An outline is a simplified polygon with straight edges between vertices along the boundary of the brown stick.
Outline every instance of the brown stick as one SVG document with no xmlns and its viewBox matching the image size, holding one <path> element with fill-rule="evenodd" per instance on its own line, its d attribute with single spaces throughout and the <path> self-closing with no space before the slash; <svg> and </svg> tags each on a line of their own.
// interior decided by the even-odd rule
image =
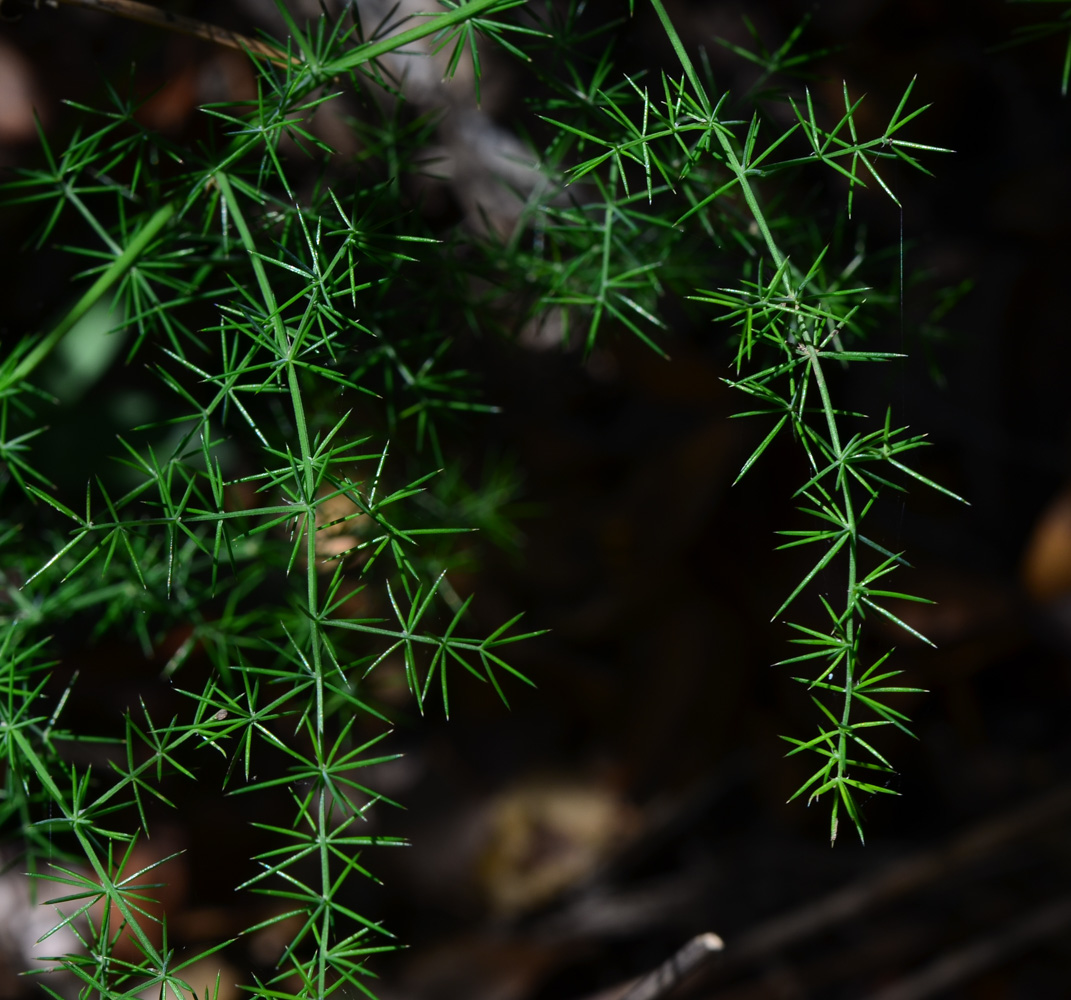
<svg viewBox="0 0 1071 1000">
<path fill-rule="evenodd" d="M 938 848 L 924 850 L 787 913 L 775 917 L 730 942 L 731 948 L 706 975 L 701 964 L 696 970 L 703 987 L 708 987 L 717 977 L 762 960 L 805 941 L 881 905 L 919 890 L 956 870 L 966 868 L 1012 844 L 1062 820 L 1071 810 L 1071 785 L 1062 785 L 1013 811 L 982 822 Z M 1051 922 L 1058 923 L 1064 919 L 1063 900 L 1026 923 L 1025 936 L 1047 934 Z M 620 985 L 590 996 L 585 1000 L 639 1000 L 631 994 L 620 992 L 628 987 Z"/>
<path fill-rule="evenodd" d="M 869 1000 L 922 1000 L 944 994 L 954 986 L 974 979 L 984 971 L 1018 954 L 1026 951 L 1047 939 L 1065 933 L 1071 922 L 1071 897 L 1065 896 L 990 935 L 978 938 L 970 944 L 939 957 L 923 968 L 873 995 Z"/>
<path fill-rule="evenodd" d="M 141 23 L 209 41 L 223 46 L 263 57 L 278 65 L 299 65 L 302 59 L 289 55 L 277 47 L 210 24 L 167 11 L 133 0 L 46 0 L 49 6 L 55 6 L 60 3 L 111 14 Z"/>
<path fill-rule="evenodd" d="M 675 954 L 661 965 L 641 979 L 621 997 L 621 1000 L 658 1000 L 668 994 L 689 975 L 703 966 L 711 956 L 723 949 L 723 941 L 714 933 L 706 933 L 693 938 Z"/>
<path fill-rule="evenodd" d="M 1050 826 L 1071 811 L 1071 785 L 1064 785 L 1011 813 L 983 822 L 939 848 L 922 851 L 835 891 L 820 899 L 768 921 L 734 941 L 723 966 L 736 968 L 793 946 L 845 921 L 859 916 L 873 907 L 906 895 L 945 876 L 953 870 L 967 867 L 1023 837 Z"/>
</svg>

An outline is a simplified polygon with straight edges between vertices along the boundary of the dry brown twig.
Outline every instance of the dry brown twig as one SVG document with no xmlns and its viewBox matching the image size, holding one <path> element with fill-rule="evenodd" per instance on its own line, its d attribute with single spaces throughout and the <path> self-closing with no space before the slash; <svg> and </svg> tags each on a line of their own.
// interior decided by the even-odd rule
<svg viewBox="0 0 1071 1000">
<path fill-rule="evenodd" d="M 200 39 L 265 58 L 278 65 L 295 65 L 301 63 L 301 59 L 286 52 L 275 46 L 205 22 L 190 18 L 134 0 L 44 0 L 45 6 L 56 7 L 62 4 L 109 14 Z"/>
<path fill-rule="evenodd" d="M 903 897 L 971 865 L 1040 829 L 1044 829 L 1071 811 L 1071 784 L 1062 786 L 1005 814 L 987 819 L 939 847 L 921 851 L 834 891 L 820 899 L 772 919 L 740 937 L 723 967 L 739 967 L 793 946 L 849 919 L 856 918 L 878 905 Z"/>
<path fill-rule="evenodd" d="M 645 976 L 623 995 L 621 1000 L 657 1000 L 668 995 L 674 988 L 690 975 L 700 969 L 714 955 L 722 950 L 724 946 L 722 940 L 714 933 L 705 933 L 694 938 L 664 963 Z"/>
<path fill-rule="evenodd" d="M 703 968 L 711 958 L 721 952 L 724 946 L 720 937 L 712 933 L 704 933 L 693 938 L 662 964 L 638 979 L 589 996 L 584 1000 L 662 1000 L 672 994 L 678 985 Z"/>
<path fill-rule="evenodd" d="M 639 981 L 617 986 L 590 996 L 585 1000 L 655 1000 L 669 995 L 687 975 L 696 975 L 688 996 L 702 995 L 723 977 L 776 955 L 877 907 L 920 890 L 955 871 L 965 869 L 1053 825 L 1071 813 L 1071 785 L 1062 785 L 1002 815 L 988 818 L 937 848 L 928 848 L 840 888 L 815 901 L 768 920 L 731 942 L 731 949 L 711 964 L 703 960 L 665 983 L 661 992 L 635 993 L 642 985 L 659 983 L 655 977 L 678 962 L 698 938 L 662 966 Z M 981 942 L 947 955 L 880 995 L 880 1000 L 924 1000 L 947 983 L 962 981 L 984 966 L 994 964 L 996 957 L 1016 953 L 1065 928 L 1071 921 L 1071 901 L 1066 896 Z M 707 952 L 707 957 L 718 956 L 721 950 Z"/>
<path fill-rule="evenodd" d="M 988 969 L 996 967 L 1052 938 L 1065 934 L 1071 922 L 1071 897 L 1064 896 L 1004 926 L 995 933 L 977 938 L 966 945 L 942 955 L 924 967 L 870 997 L 869 1000 L 923 1000 L 944 995 L 951 989 L 975 979 Z"/>
</svg>

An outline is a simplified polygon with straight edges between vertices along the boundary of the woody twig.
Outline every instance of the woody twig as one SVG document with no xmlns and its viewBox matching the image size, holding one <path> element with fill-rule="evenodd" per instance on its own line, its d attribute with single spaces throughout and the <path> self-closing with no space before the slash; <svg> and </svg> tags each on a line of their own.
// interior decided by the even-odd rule
<svg viewBox="0 0 1071 1000">
<path fill-rule="evenodd" d="M 168 11 L 134 0 L 45 0 L 49 6 L 68 5 L 103 12 L 152 26 L 198 38 L 264 58 L 278 65 L 294 65 L 301 62 L 300 58 L 292 55 L 275 46 L 211 24 Z"/>
</svg>

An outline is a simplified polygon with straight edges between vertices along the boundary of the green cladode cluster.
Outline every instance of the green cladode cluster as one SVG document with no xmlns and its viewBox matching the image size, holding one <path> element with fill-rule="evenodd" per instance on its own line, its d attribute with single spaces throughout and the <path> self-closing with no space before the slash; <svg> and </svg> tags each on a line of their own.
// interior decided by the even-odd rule
<svg viewBox="0 0 1071 1000">
<path fill-rule="evenodd" d="M 902 429 L 881 400 L 873 421 L 837 403 L 830 372 L 896 356 L 866 349 L 864 336 L 888 301 L 861 281 L 871 262 L 861 244 L 826 233 L 786 196 L 801 175 L 831 170 L 846 188 L 845 232 L 858 186 L 885 190 L 889 163 L 916 168 L 937 149 L 911 142 L 912 85 L 878 134 L 862 133 L 858 97 L 843 89 L 843 107 L 820 107 L 792 75 L 807 63 L 796 31 L 778 49 L 735 50 L 760 71 L 747 95 L 719 91 L 706 64 L 695 65 L 659 0 L 649 0 L 676 57 L 672 70 L 627 76 L 615 66 L 614 43 L 623 23 L 585 19 L 583 2 L 443 1 L 441 12 L 364 32 L 348 15 L 301 27 L 288 15 L 287 60 L 254 57 L 258 97 L 248 105 L 204 107 L 204 137 L 183 147 L 145 127 L 117 87 L 107 109 L 81 108 L 83 126 L 58 149 L 42 134 L 43 163 L 3 185 L 5 202 L 34 204 L 42 247 L 60 230 L 80 232 L 78 299 L 52 327 L 5 345 L 0 375 L 0 745 L 5 763 L 0 818 L 6 837 L 22 844 L 30 870 L 66 885 L 55 920 L 81 943 L 57 959 L 88 997 L 188 996 L 183 971 L 205 955 L 174 954 L 147 926 L 153 871 L 130 872 L 124 862 L 179 782 L 195 781 L 206 755 L 221 755 L 225 793 L 283 798 L 291 813 L 261 826 L 253 877 L 237 888 L 270 895 L 290 937 L 272 977 L 248 985 L 256 996 L 374 995 L 367 957 L 395 945 L 387 929 L 352 909 L 349 881 L 375 871 L 375 847 L 400 844 L 367 821 L 391 802 L 361 780 L 362 768 L 392 758 L 390 710 L 373 688 L 378 674 L 396 670 L 421 710 L 434 696 L 449 710 L 449 681 L 460 672 L 496 687 L 525 678 L 510 663 L 510 645 L 527 637 L 514 618 L 480 632 L 448 573 L 462 530 L 507 531 L 452 471 L 444 429 L 490 408 L 450 351 L 458 336 L 510 335 L 554 315 L 567 345 L 590 350 L 607 331 L 630 332 L 660 351 L 665 296 L 692 302 L 733 345 L 727 375 L 765 431 L 742 476 L 780 434 L 792 435 L 810 473 L 794 492 L 807 527 L 786 532 L 786 546 L 809 546 L 815 562 L 774 616 L 839 572 L 839 594 L 821 598 L 826 623 L 795 623 L 796 667 L 817 709 L 818 732 L 790 740 L 817 768 L 796 795 L 830 803 L 833 837 L 845 815 L 862 835 L 859 795 L 882 791 L 891 765 L 870 736 L 876 726 L 908 731 L 895 667 L 862 640 L 869 619 L 895 617 L 888 577 L 905 559 L 868 535 L 865 521 L 878 495 L 914 482 L 941 489 L 906 464 L 923 439 Z M 476 39 L 516 63 L 534 97 L 526 137 L 538 183 L 519 191 L 511 224 L 436 229 L 406 197 L 406 180 L 425 172 L 435 116 L 406 107 L 406 81 L 384 61 L 421 44 L 444 55 L 448 74 L 468 58 L 479 81 Z M 64 449 L 63 396 L 49 390 L 48 374 L 93 317 L 106 328 L 92 355 L 137 372 L 157 402 L 150 417 L 92 439 L 93 474 L 76 493 L 48 463 Z M 187 707 L 167 719 L 131 705 L 122 732 L 74 732 L 65 721 L 85 679 L 68 669 L 75 652 L 114 635 L 153 654 L 176 629 L 182 636 L 163 668 Z M 351 109 L 361 152 L 340 163 L 310 124 L 331 100 Z M 136 942 L 137 960 L 114 953 L 120 936 Z M 89 396 L 106 370 L 83 376 Z"/>
</svg>

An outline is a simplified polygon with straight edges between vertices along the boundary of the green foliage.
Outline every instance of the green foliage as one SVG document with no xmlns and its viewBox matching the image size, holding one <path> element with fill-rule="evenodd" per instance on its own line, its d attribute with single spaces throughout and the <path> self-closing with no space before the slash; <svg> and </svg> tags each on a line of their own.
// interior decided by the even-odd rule
<svg viewBox="0 0 1071 1000">
<path fill-rule="evenodd" d="M 846 187 L 846 213 L 867 185 L 896 198 L 885 178 L 891 161 L 922 170 L 920 157 L 941 151 L 911 141 L 912 82 L 881 133 L 865 137 L 856 118 L 861 99 L 843 91 L 843 111 L 820 108 L 808 90 L 788 96 L 795 123 L 779 131 L 757 84 L 743 112 L 691 59 L 659 0 L 651 0 L 684 73 L 623 77 L 613 64 L 613 23 L 587 26 L 580 5 L 519 7 L 517 0 L 470 0 L 395 34 L 365 40 L 355 23 L 325 18 L 303 30 L 288 16 L 290 62 L 257 61 L 259 94 L 252 106 L 207 106 L 210 134 L 200 145 L 179 147 L 139 124 L 136 106 L 117 91 L 56 154 L 43 133 L 44 164 L 5 184 L 5 199 L 38 206 L 41 247 L 67 214 L 80 217 L 84 243 L 65 249 L 84 262 L 81 297 L 45 332 L 24 337 L 0 363 L 2 713 L 4 830 L 24 841 L 35 872 L 48 860 L 70 892 L 54 902 L 85 947 L 56 960 L 84 983 L 84 996 L 184 995 L 183 961 L 145 931 L 151 872 L 126 873 L 125 862 L 178 779 L 198 780 L 199 750 L 223 755 L 229 792 L 253 797 L 289 790 L 291 816 L 258 827 L 272 842 L 242 886 L 279 902 L 271 922 L 298 920 L 272 979 L 255 985 L 257 996 L 326 996 L 349 985 L 370 996 L 366 957 L 394 946 L 389 931 L 352 908 L 349 880 L 368 877 L 361 850 L 400 841 L 359 831 L 370 812 L 392 803 L 360 780 L 361 769 L 388 759 L 390 715 L 368 684 L 376 672 L 397 667 L 421 711 L 434 696 L 449 710 L 450 682 L 458 672 L 492 685 L 505 701 L 508 681 L 528 681 L 509 661 L 518 619 L 472 634 L 471 597 L 455 594 L 447 576 L 457 533 L 479 525 L 508 540 L 509 526 L 457 478 L 446 442 L 452 421 L 491 409 L 450 356 L 450 341 L 475 329 L 512 333 L 556 310 L 568 341 L 590 350 L 611 329 L 628 331 L 661 352 L 666 334 L 658 303 L 667 296 L 696 303 L 733 328 L 731 378 L 769 428 L 740 475 L 787 429 L 807 460 L 809 478 L 794 491 L 810 527 L 785 532 L 786 546 L 813 546 L 819 556 L 776 614 L 795 606 L 822 573 L 843 572 L 843 600 L 822 602 L 826 623 L 792 622 L 807 685 L 819 713 L 818 735 L 791 739 L 792 752 L 816 755 L 817 769 L 796 794 L 831 801 L 832 833 L 845 813 L 862 836 L 859 795 L 888 790 L 873 776 L 893 769 L 869 734 L 875 726 L 911 732 L 892 696 L 909 690 L 862 639 L 871 614 L 907 628 L 888 602 L 909 597 L 884 582 L 905 561 L 862 530 L 878 495 L 914 481 L 941 490 L 904 460 L 925 442 L 886 416 L 876 426 L 836 402 L 830 371 L 896 357 L 862 344 L 883 299 L 860 283 L 870 259 L 857 244 L 845 260 L 841 243 L 778 198 L 803 176 L 824 166 Z M 527 67 L 539 103 L 529 125 L 541 182 L 518 197 L 518 219 L 503 236 L 436 232 L 406 200 L 400 178 L 417 172 L 432 123 L 398 112 L 399 85 L 379 59 L 429 37 L 453 74 L 466 52 L 479 81 L 478 34 Z M 56 402 L 42 387 L 48 364 L 74 328 L 104 304 L 125 361 L 147 366 L 161 401 L 119 435 L 113 463 L 101 460 L 85 488 L 72 492 L 59 466 L 35 458 Z M 102 744 L 107 766 L 89 766 L 72 748 L 99 735 L 70 731 L 62 721 L 75 681 L 57 696 L 48 679 L 72 649 L 110 634 L 135 637 L 148 657 L 174 627 L 190 629 L 163 669 L 190 699 L 186 717 L 156 718 L 143 704 Z M 367 115 L 355 124 L 366 146 L 351 170 L 329 169 L 329 151 L 308 124 L 316 109 L 342 91 L 357 95 Z M 799 31 L 778 48 L 749 54 L 762 68 L 761 86 L 807 63 L 794 53 Z M 138 962 L 112 958 L 121 932 L 136 941 Z M 197 656 L 211 669 L 184 679 Z"/>
<path fill-rule="evenodd" d="M 566 176 L 593 187 L 593 200 L 559 215 L 541 232 L 554 268 L 546 279 L 554 302 L 587 309 L 586 347 L 592 347 L 602 324 L 613 319 L 649 343 L 659 327 L 655 304 L 671 281 L 687 298 L 716 308 L 716 318 L 736 326 L 736 376 L 726 381 L 753 398 L 756 407 L 738 415 L 773 417 L 775 423 L 743 467 L 742 476 L 786 427 L 805 454 L 812 476 L 796 492 L 816 527 L 786 532 L 789 546 L 817 544 L 822 554 L 774 615 L 782 615 L 829 567 L 844 564 L 845 602 L 836 608 L 821 598 L 830 622 L 823 631 L 792 621 L 798 641 L 816 649 L 783 662 L 815 667 L 815 679 L 798 678 L 811 690 L 821 721 L 818 735 L 808 740 L 789 738 L 794 754 L 810 750 L 822 764 L 794 795 L 831 799 L 831 838 L 844 812 L 863 836 L 858 795 L 890 792 L 866 774 L 893 768 L 866 735 L 871 727 L 894 726 L 908 733 L 905 715 L 887 703 L 888 696 L 916 690 L 891 683 L 899 671 L 878 672 L 888 655 L 864 664 L 863 625 L 869 612 L 883 616 L 917 636 L 887 605 L 891 599 L 919 600 L 876 585 L 905 560 L 862 532 L 861 523 L 882 490 L 900 490 L 904 477 L 942 489 L 903 462 L 903 457 L 926 442 L 892 425 L 890 412 L 877 430 L 857 429 L 861 418 L 835 405 L 826 373 L 830 367 L 889 360 L 899 355 L 856 347 L 868 327 L 863 310 L 880 304 L 869 288 L 853 282 L 862 254 L 837 267 L 811 227 L 771 214 L 769 193 L 802 168 L 824 165 L 846 183 L 849 218 L 857 189 L 872 184 L 897 201 L 882 172 L 889 160 L 922 170 L 919 155 L 946 151 L 904 139 L 903 131 L 926 107 L 911 108 L 912 80 L 883 130 L 871 139 L 861 135 L 855 116 L 862 101 L 843 88 L 843 109 L 830 128 L 822 125 L 809 89 L 797 100 L 787 95 L 796 123 L 764 141 L 770 122 L 760 102 L 745 119 L 735 119 L 729 96 L 701 78 L 659 0 L 651 0 L 684 71 L 680 79 L 663 74 L 655 88 L 631 79 L 613 87 L 584 89 L 586 116 L 547 118 L 559 131 L 549 150 L 560 164 L 567 153 L 574 161 Z M 705 234 L 718 247 L 739 246 L 737 285 L 702 291 L 706 276 L 686 247 L 692 230 Z M 766 75 L 796 64 L 790 48 L 797 35 L 775 52 L 756 56 Z M 835 711 L 815 692 L 840 701 Z M 586 232 L 586 250 L 573 250 Z"/>
</svg>

